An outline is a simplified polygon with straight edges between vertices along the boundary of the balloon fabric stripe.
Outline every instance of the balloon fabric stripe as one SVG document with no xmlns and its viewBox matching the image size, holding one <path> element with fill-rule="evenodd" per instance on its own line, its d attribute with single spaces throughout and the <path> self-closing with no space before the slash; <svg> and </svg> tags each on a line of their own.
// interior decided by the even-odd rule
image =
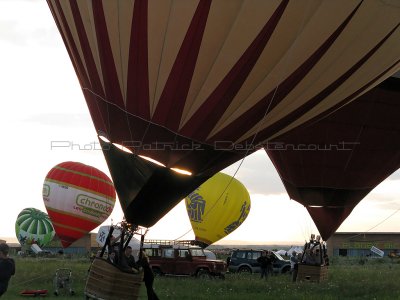
<svg viewBox="0 0 400 300">
<path fill-rule="evenodd" d="M 107 194 L 98 192 L 97 193 L 95 189 L 87 188 L 85 188 L 79 185 L 75 185 L 67 182 L 68 181 L 59 181 L 46 178 L 46 181 L 69 187 L 84 191 L 100 196 L 110 201 L 115 202 L 116 198 L 117 197 Z"/>
<path fill-rule="evenodd" d="M 288 1 L 284 0 L 277 8 L 274 13 L 266 23 L 262 29 L 237 62 L 217 87 L 181 130 L 180 133 L 184 135 L 188 135 L 200 140 L 205 140 L 212 131 L 226 110 L 231 104 L 237 94 L 251 72 L 257 61 L 268 43 L 286 8 Z M 256 122 L 248 122 L 248 118 L 245 119 L 248 124 L 256 124 Z M 235 134 L 240 127 L 235 125 Z M 259 108 L 256 112 L 260 112 Z M 261 112 L 265 112 L 264 108 Z"/>
<path fill-rule="evenodd" d="M 211 138 L 210 141 L 217 141 L 223 137 L 234 140 L 238 137 L 242 137 L 255 126 L 257 126 L 257 122 L 262 121 L 264 117 L 285 98 L 303 79 L 322 58 L 324 55 L 330 48 L 346 27 L 360 6 L 360 3 L 337 29 L 333 34 L 329 36 L 321 46 L 312 53 L 308 59 L 294 71 L 284 80 L 277 85 L 277 89 L 270 91 L 266 96 L 261 99 L 252 107 L 241 116 Z M 260 138 L 262 130 L 256 137 Z M 269 127 L 263 129 L 265 132 Z M 248 121 L 252 119 L 252 123 Z"/>
<path fill-rule="evenodd" d="M 112 185 L 112 182 L 107 175 L 106 175 L 102 172 L 89 166 L 80 163 L 74 162 L 64 162 L 54 167 L 51 171 L 62 170 L 72 173 L 79 174 L 83 176 L 92 177 L 97 180 L 102 181 L 103 181 Z"/>
<path fill-rule="evenodd" d="M 68 228 L 73 228 L 78 231 L 87 232 L 91 230 L 101 224 L 101 223 L 94 222 L 90 220 L 81 218 L 75 217 L 70 214 L 66 214 L 55 211 L 51 209 L 47 209 L 50 217 L 53 220 L 58 220 L 55 222 L 53 221 L 53 227 L 55 223 L 61 224 L 71 224 L 69 225 L 65 225 L 63 226 L 68 226 Z"/>
<path fill-rule="evenodd" d="M 288 114 L 284 117 L 270 126 L 266 128 L 259 132 L 258 136 L 263 139 L 272 135 L 273 132 L 277 132 L 287 126 L 295 120 L 301 117 L 305 113 L 310 110 L 314 107 L 319 104 L 327 97 L 332 93 L 350 77 L 364 65 L 373 54 L 379 50 L 379 49 L 384 43 L 395 31 L 399 26 L 398 24 L 394 29 L 390 32 L 373 48 L 365 55 L 355 64 L 338 78 L 337 80 L 333 82 L 319 93 L 304 104 Z"/>
<path fill-rule="evenodd" d="M 103 79 L 104 89 L 105 95 L 113 95 L 113 101 L 115 101 L 119 107 L 124 107 L 120 85 L 116 69 L 116 65 L 114 60 L 110 42 L 109 34 L 107 28 L 103 7 L 102 1 L 93 1 L 92 3 L 93 19 L 94 23 L 93 25 L 96 29 L 96 35 L 93 37 L 96 38 L 98 47 L 100 64 L 101 64 L 101 71 Z M 87 51 L 88 55 L 94 52 L 89 48 Z M 81 32 L 84 33 L 82 25 L 77 26 L 82 29 Z M 84 37 L 87 38 L 87 35 Z"/>
<path fill-rule="evenodd" d="M 94 178 L 89 177 L 74 173 L 66 172 L 58 170 L 53 170 L 48 176 L 48 177 L 56 180 L 65 181 L 76 185 L 77 184 L 81 185 L 86 188 L 90 189 L 95 188 L 100 192 L 108 195 L 111 197 L 116 196 L 113 192 L 113 185 L 103 183 L 102 181 Z"/>
<path fill-rule="evenodd" d="M 86 230 L 82 230 L 76 227 L 70 226 L 63 224 L 55 222 L 53 224 L 55 228 L 63 228 L 64 230 L 68 230 L 79 233 L 80 234 L 86 234 L 87 232 Z"/>
<path fill-rule="evenodd" d="M 102 174 L 95 174 L 95 175 L 84 172 L 79 172 L 75 170 L 68 168 L 66 168 L 57 166 L 53 168 L 55 169 L 79 175 L 93 179 L 104 183 L 112 186 L 113 188 L 113 184 L 112 182 L 109 178 L 102 176 L 100 175 Z"/>
<path fill-rule="evenodd" d="M 136 51 L 131 51 L 129 54 L 127 79 L 126 96 L 127 99 L 143 99 L 143 102 L 135 101 L 131 101 L 126 104 L 126 109 L 135 115 L 143 116 L 147 119 L 150 118 L 149 87 L 148 49 L 148 1 L 135 1 L 134 6 L 131 27 L 130 42 L 129 49 L 136 49 Z"/>
<path fill-rule="evenodd" d="M 102 178 L 97 176 L 93 176 L 92 174 L 85 173 L 74 170 L 62 168 L 55 168 L 46 176 L 49 178 L 54 179 L 59 181 L 63 181 L 75 185 L 79 184 L 81 186 L 87 189 L 93 189 L 110 197 L 115 197 L 115 193 L 113 184 L 111 180 L 107 178 Z"/>
<path fill-rule="evenodd" d="M 69 37 L 69 41 L 75 49 L 80 49 L 83 56 L 84 57 L 80 57 L 80 61 L 84 61 L 84 65 L 80 65 L 80 71 L 86 75 L 86 72 L 91 75 L 87 76 L 88 80 L 84 86 L 88 88 L 93 88 L 101 97 L 105 98 L 105 93 L 104 88 L 99 75 L 98 69 L 97 69 L 93 53 L 91 50 L 90 44 L 83 23 L 81 14 L 79 9 L 79 5 L 74 1 L 69 1 L 69 8 L 73 16 L 74 22 L 78 36 L 78 40 L 75 40 L 71 34 Z M 69 22 L 65 20 L 65 27 L 68 28 Z M 64 11 L 59 8 L 59 10 L 64 16 Z"/>
<path fill-rule="evenodd" d="M 86 232 L 82 232 L 75 230 L 70 229 L 63 226 L 59 224 L 58 225 L 54 224 L 54 227 L 58 237 L 59 237 L 62 244 L 64 248 L 65 248 L 69 246 L 75 241 L 81 238 L 85 235 Z"/>
<path fill-rule="evenodd" d="M 197 60 L 211 5 L 211 0 L 206 0 L 199 2 L 176 58 L 168 77 L 167 81 L 152 119 L 153 122 L 162 124 L 173 131 L 177 131 L 182 117 L 182 113 L 184 108 Z"/>
<path fill-rule="evenodd" d="M 376 76 L 370 81 L 368 82 L 356 91 L 342 101 L 333 106 L 321 114 L 308 120 L 298 127 L 299 128 L 303 128 L 315 123 L 327 117 L 338 110 L 339 109 L 343 106 L 347 104 L 354 99 L 357 98 L 364 93 L 364 92 L 369 90 L 371 86 L 375 86 L 377 81 L 381 80 L 384 76 L 386 74 L 393 68 L 398 64 L 400 63 L 400 59 L 394 63 L 382 72 Z"/>
<path fill-rule="evenodd" d="M 82 216 L 80 216 L 70 212 L 66 212 L 65 210 L 61 210 L 50 207 L 47 207 L 47 211 L 51 211 L 56 214 L 59 214 L 70 217 L 68 218 L 70 219 L 75 218 L 79 220 L 81 220 L 81 222 L 92 222 L 96 227 L 101 223 L 92 220 L 92 219 Z"/>
<path fill-rule="evenodd" d="M 78 48 L 74 41 L 73 36 L 71 30 L 68 25 L 68 22 L 65 15 L 63 10 L 59 1 L 48 1 L 49 6 L 53 14 L 54 19 L 58 21 L 57 22 L 58 28 L 60 32 L 63 32 L 62 36 L 68 52 L 76 71 L 79 75 L 79 79 L 81 84 L 85 86 L 88 86 L 90 82 L 94 80 L 93 73 L 90 81 L 88 74 L 84 71 L 85 69 L 84 65 L 88 63 L 87 61 L 83 62 L 79 55 L 75 55 L 80 52 L 78 52 Z"/>
</svg>

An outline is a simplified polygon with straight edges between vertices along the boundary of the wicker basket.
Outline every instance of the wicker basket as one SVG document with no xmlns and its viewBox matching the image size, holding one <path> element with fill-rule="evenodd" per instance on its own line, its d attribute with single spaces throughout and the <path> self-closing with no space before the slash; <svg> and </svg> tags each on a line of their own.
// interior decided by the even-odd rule
<svg viewBox="0 0 400 300">
<path fill-rule="evenodd" d="M 85 289 L 85 295 L 90 298 L 108 300 L 132 300 L 138 298 L 141 284 L 143 279 L 143 273 L 141 272 L 137 274 L 129 273 L 121 271 L 120 269 L 103 259 L 99 258 L 95 258 L 90 268 Z"/>
<path fill-rule="evenodd" d="M 319 282 L 327 280 L 328 276 L 328 266 L 315 266 L 309 265 L 299 264 L 298 268 L 297 281 L 304 281 Z"/>
</svg>

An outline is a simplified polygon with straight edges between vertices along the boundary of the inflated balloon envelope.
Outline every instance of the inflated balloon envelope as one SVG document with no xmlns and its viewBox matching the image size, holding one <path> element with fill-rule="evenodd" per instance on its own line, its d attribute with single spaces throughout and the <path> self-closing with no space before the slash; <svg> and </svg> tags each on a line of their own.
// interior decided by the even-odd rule
<svg viewBox="0 0 400 300">
<path fill-rule="evenodd" d="M 400 78 L 391 77 L 370 91 L 343 107 L 338 104 L 337 111 L 327 112 L 325 117 L 318 120 L 312 120 L 307 124 L 283 135 L 275 139 L 265 148 L 280 176 L 290 197 L 306 207 L 324 240 L 327 240 L 350 214 L 355 206 L 380 183 L 400 167 Z"/>
<path fill-rule="evenodd" d="M 46 0 L 49 6 L 77 75 L 97 133 L 110 140 L 110 150 L 103 150 L 124 211 L 128 221 L 133 224 L 151 226 L 184 197 L 214 174 L 254 151 L 270 139 L 302 124 L 328 110 L 338 103 L 349 102 L 370 89 L 378 82 L 388 77 L 399 62 L 400 44 L 399 16 L 400 8 L 397 1 L 310 1 L 305 5 L 303 1 L 200 1 L 196 0 L 174 1 L 157 0 L 151 1 L 106 1 L 96 0 L 66 1 Z M 172 167 L 189 171 L 192 175 L 186 178 L 173 172 Z M 142 159 L 140 154 L 162 163 L 164 167 L 152 165 Z M 122 153 L 114 144 L 126 146 L 133 154 Z"/>
<path fill-rule="evenodd" d="M 47 214 L 35 208 L 25 208 L 19 213 L 15 224 L 15 228 L 16 236 L 21 245 L 29 245 L 36 244 L 42 247 L 50 243 L 54 237 L 55 233 L 53 226 Z"/>
<path fill-rule="evenodd" d="M 113 183 L 106 174 L 93 167 L 76 162 L 64 162 L 57 165 L 50 170 L 45 179 L 43 186 L 43 199 L 48 213 L 56 232 L 64 248 L 69 246 L 74 242 L 101 224 L 112 212 L 116 199 L 116 194 Z"/>
<path fill-rule="evenodd" d="M 218 173 L 215 175 L 186 197 L 185 201 L 188 215 L 195 235 L 195 239 L 207 245 L 212 244 L 228 235 L 238 228 L 245 220 L 249 214 L 251 205 L 249 193 L 242 183 L 236 179 L 223 173 Z"/>
</svg>

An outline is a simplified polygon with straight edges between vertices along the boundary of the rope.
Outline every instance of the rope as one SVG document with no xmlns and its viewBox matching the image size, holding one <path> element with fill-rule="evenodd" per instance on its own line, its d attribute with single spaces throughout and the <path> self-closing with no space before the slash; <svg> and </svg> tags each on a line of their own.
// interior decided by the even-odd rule
<svg viewBox="0 0 400 300">
<path fill-rule="evenodd" d="M 389 219 L 393 216 L 400 211 L 400 208 L 399 208 L 396 210 L 387 217 L 381 221 L 377 223 L 377 224 L 365 231 L 360 233 L 353 236 L 348 237 L 347 239 L 351 239 L 358 236 L 362 235 L 372 230 L 380 225 Z"/>
</svg>

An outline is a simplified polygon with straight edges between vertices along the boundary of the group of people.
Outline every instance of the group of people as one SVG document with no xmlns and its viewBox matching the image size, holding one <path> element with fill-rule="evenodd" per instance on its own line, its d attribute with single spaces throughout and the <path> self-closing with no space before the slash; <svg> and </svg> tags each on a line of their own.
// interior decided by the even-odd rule
<svg viewBox="0 0 400 300">
<path fill-rule="evenodd" d="M 316 266 L 328 266 L 329 264 L 329 259 L 327 254 L 324 250 L 322 254 L 321 251 L 319 247 L 315 247 L 313 250 L 313 248 L 309 248 L 305 249 L 304 254 L 300 253 L 295 253 L 297 252 L 293 251 L 290 258 L 292 278 L 292 281 L 295 282 L 297 278 L 298 269 L 298 265 L 301 263 L 302 264 Z"/>
<path fill-rule="evenodd" d="M 272 275 L 273 275 L 273 264 L 276 258 L 271 251 L 265 250 L 263 252 L 262 250 L 261 256 L 257 258 L 257 262 L 260 264 L 261 272 L 261 279 L 265 277 L 266 280 L 269 274 Z"/>
<path fill-rule="evenodd" d="M 10 279 L 15 273 L 15 263 L 13 259 L 8 257 L 9 247 L 6 243 L 0 243 L 0 297 L 7 291 L 8 285 Z"/>
<path fill-rule="evenodd" d="M 320 249 L 318 248 L 314 248 L 316 249 L 306 249 L 304 255 L 302 262 L 303 263 L 307 265 L 317 265 L 315 266 L 329 265 L 329 262 L 328 257 L 326 253 L 321 253 Z"/>
<path fill-rule="evenodd" d="M 145 284 L 147 291 L 147 295 L 149 300 L 159 300 L 153 288 L 154 274 L 150 265 L 148 257 L 144 251 L 142 251 L 137 262 L 132 254 L 133 250 L 130 246 L 127 246 L 121 255 L 119 255 L 119 242 L 120 236 L 118 237 L 111 236 L 109 244 L 107 245 L 108 251 L 108 255 L 107 260 L 114 265 L 118 266 L 121 270 L 135 273 L 139 273 L 143 269 L 143 280 Z"/>
</svg>

